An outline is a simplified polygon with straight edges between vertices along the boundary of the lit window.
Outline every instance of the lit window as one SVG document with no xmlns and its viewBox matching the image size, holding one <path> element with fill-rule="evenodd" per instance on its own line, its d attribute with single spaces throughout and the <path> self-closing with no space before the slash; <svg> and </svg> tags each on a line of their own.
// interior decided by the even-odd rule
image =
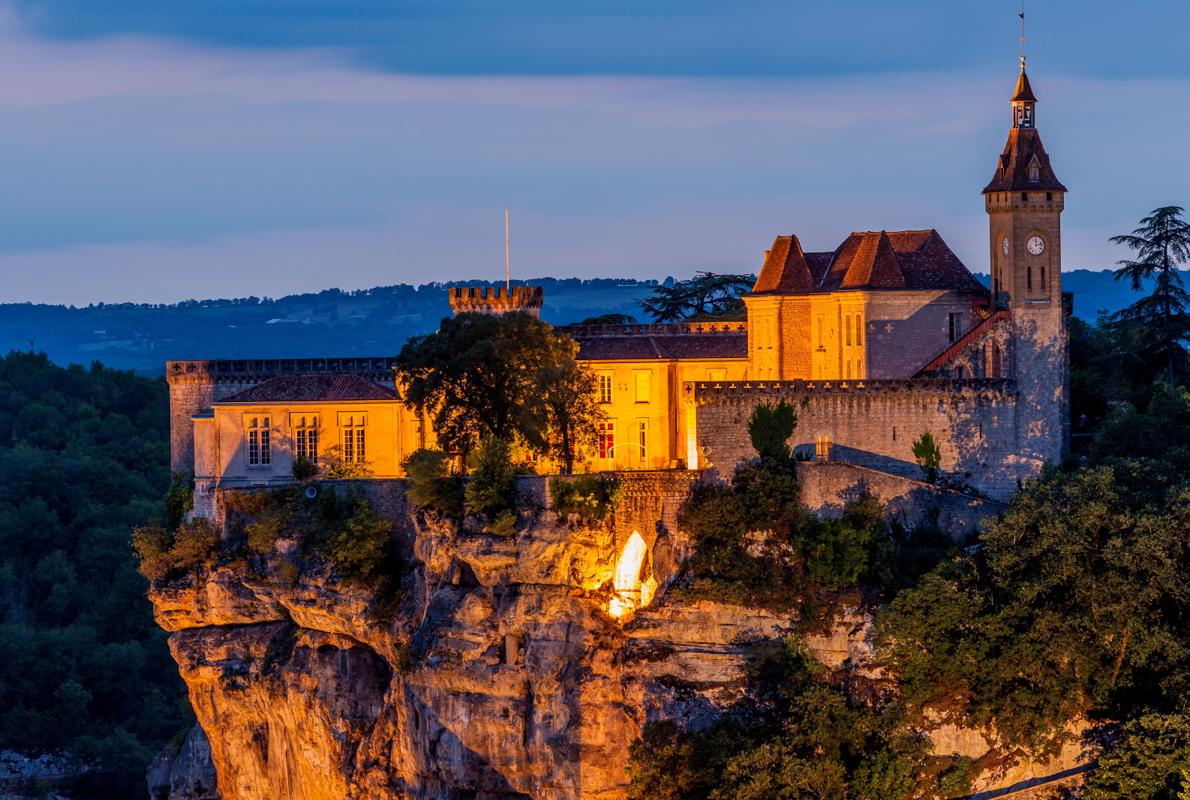
<svg viewBox="0 0 1190 800">
<path fill-rule="evenodd" d="M 648 419 L 637 419 L 637 441 L 639 452 L 639 456 L 642 462 L 646 461 L 648 454 Z"/>
<path fill-rule="evenodd" d="M 606 420 L 599 423 L 599 457 L 602 459 L 609 459 L 614 457 L 615 435 L 615 425 L 614 420 Z"/>
<path fill-rule="evenodd" d="M 600 372 L 598 375 L 598 398 L 600 403 L 612 403 L 612 398 L 613 376 L 613 372 Z"/>
<path fill-rule="evenodd" d="M 856 346 L 862 346 L 863 342 L 862 329 L 863 331 L 863 322 L 861 314 L 856 314 L 855 319 L 856 324 L 855 331 L 855 342 Z"/>
<path fill-rule="evenodd" d="M 318 417 L 314 415 L 306 416 L 293 416 L 292 423 L 295 431 L 296 453 L 297 458 L 304 459 L 313 463 L 317 462 L 319 446 L 319 436 Z"/>
<path fill-rule="evenodd" d="M 848 347 L 852 345 L 852 319 L 850 315 L 845 315 L 844 319 L 845 333 L 845 343 Z"/>
<path fill-rule="evenodd" d="M 271 464 L 271 437 L 270 418 L 262 416 L 247 417 L 247 433 L 248 465 L 253 466 L 267 466 Z"/>
<path fill-rule="evenodd" d="M 651 371 L 647 370 L 638 370 L 634 372 L 634 398 L 636 403 L 647 403 L 651 401 Z"/>
<path fill-rule="evenodd" d="M 340 417 L 342 452 L 343 462 L 361 464 L 366 463 L 366 415 L 358 414 L 345 414 Z"/>
<path fill-rule="evenodd" d="M 817 438 L 816 445 L 816 460 L 821 461 L 829 461 L 831 452 L 831 441 L 827 435 L 821 435 Z"/>
</svg>

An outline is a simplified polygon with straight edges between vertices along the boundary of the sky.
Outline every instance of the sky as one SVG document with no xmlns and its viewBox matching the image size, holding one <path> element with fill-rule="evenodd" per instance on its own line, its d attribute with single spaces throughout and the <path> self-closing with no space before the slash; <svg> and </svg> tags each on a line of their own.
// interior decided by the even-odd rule
<svg viewBox="0 0 1190 800">
<path fill-rule="evenodd" d="M 503 207 L 511 206 L 513 276 L 664 278 L 703 270 L 755 272 L 775 235 L 796 233 L 808 250 L 831 250 L 852 230 L 936 228 L 974 272 L 987 272 L 987 235 L 981 195 L 1006 137 L 1019 53 L 1018 3 L 1011 0 L 854 0 L 828 3 L 797 0 L 400 0 L 0 0 L 0 302 L 158 302 L 503 276 Z M 1104 269 L 1128 254 L 1106 241 L 1161 204 L 1190 205 L 1190 63 L 1185 46 L 1190 6 L 1185 0 L 1029 0 L 1029 72 L 1039 102 L 1037 122 L 1058 175 L 1069 188 L 1063 238 L 1064 268 Z"/>
</svg>

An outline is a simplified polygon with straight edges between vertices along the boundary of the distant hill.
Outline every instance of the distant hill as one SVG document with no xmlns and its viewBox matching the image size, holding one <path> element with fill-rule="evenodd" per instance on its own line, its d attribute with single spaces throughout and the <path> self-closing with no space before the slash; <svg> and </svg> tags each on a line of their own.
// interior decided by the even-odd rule
<svg viewBox="0 0 1190 800">
<path fill-rule="evenodd" d="M 0 351 L 40 349 L 58 364 L 101 362 L 112 367 L 158 374 L 167 359 L 317 357 L 394 354 L 408 337 L 432 331 L 449 312 L 445 290 L 452 285 L 493 285 L 473 282 L 448 284 L 398 285 L 348 292 L 336 289 L 284 297 L 186 301 L 178 304 L 100 304 L 80 308 L 38 304 L 0 304 Z M 542 278 L 515 282 L 545 287 L 544 319 L 554 324 L 564 324 L 612 312 L 642 317 L 637 303 L 659 283 L 655 280 Z M 1075 270 L 1063 274 L 1064 289 L 1075 293 L 1075 314 L 1092 322 L 1100 309 L 1113 313 L 1136 299 L 1126 285 L 1114 282 L 1110 271 Z"/>
</svg>

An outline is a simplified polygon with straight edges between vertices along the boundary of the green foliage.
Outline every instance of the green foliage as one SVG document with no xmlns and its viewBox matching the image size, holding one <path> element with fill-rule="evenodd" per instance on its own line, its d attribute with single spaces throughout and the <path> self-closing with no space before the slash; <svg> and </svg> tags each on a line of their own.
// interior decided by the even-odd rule
<svg viewBox="0 0 1190 800">
<path fill-rule="evenodd" d="M 879 618 L 879 647 L 900 680 L 905 695 L 914 705 L 934 704 L 965 712 L 976 725 L 995 724 L 1006 738 L 1041 750 L 1073 715 L 1087 713 L 1126 717 L 1133 708 L 1168 707 L 1190 689 L 1190 649 L 1179 599 L 1190 596 L 1190 536 L 1190 487 L 1140 492 L 1124 488 L 1143 465 L 1131 462 L 1047 475 L 1028 486 L 982 538 L 982 550 L 946 564 L 924 578 L 919 587 L 902 591 Z"/>
<path fill-rule="evenodd" d="M 304 456 L 299 456 L 293 461 L 292 474 L 295 480 L 299 482 L 307 482 L 315 479 L 318 474 L 318 465 L 312 460 Z"/>
<path fill-rule="evenodd" d="M 465 494 L 466 504 L 470 511 L 481 514 L 487 519 L 489 531 L 501 535 L 512 535 L 516 520 L 516 502 L 515 469 L 511 460 L 511 448 L 506 441 L 493 437 L 488 437 L 482 440 L 476 453 L 474 469 L 466 486 Z"/>
<path fill-rule="evenodd" d="M 399 353 L 397 370 L 407 403 L 430 415 L 439 441 L 446 449 L 467 453 L 485 436 L 522 443 L 535 453 L 555 453 L 569 471 L 575 448 L 594 440 L 599 411 L 594 402 L 594 375 L 576 360 L 577 343 L 540 320 L 525 313 L 494 315 L 464 313 L 444 320 L 436 333 L 410 339 Z"/>
<path fill-rule="evenodd" d="M 866 493 L 848 504 L 839 518 L 821 520 L 801 510 L 795 463 L 788 456 L 782 460 L 764 458 L 741 467 L 733 477 L 732 485 L 697 483 L 679 512 L 678 523 L 695 542 L 695 552 L 687 566 L 687 581 L 676 590 L 725 602 L 755 604 L 778 608 L 815 601 L 821 590 L 840 591 L 889 572 L 895 557 L 910 558 L 917 544 L 902 538 L 899 551 L 880 504 Z"/>
<path fill-rule="evenodd" d="M 359 583 L 375 584 L 390 570 L 396 570 L 392 522 L 374 512 L 366 501 L 357 498 L 352 514 L 344 521 L 341 529 L 330 539 L 326 552 L 339 571 L 349 579 Z"/>
<path fill-rule="evenodd" d="M 1154 364 L 1164 366 L 1164 380 L 1173 383 L 1178 367 L 1184 366 L 1185 358 L 1184 343 L 1190 335 L 1190 298 L 1178 269 L 1179 265 L 1190 259 L 1190 224 L 1182 218 L 1183 208 L 1176 206 L 1165 206 L 1157 209 L 1143 219 L 1132 234 L 1112 237 L 1112 243 L 1125 245 L 1136 252 L 1136 259 L 1119 261 L 1120 267 L 1115 273 L 1116 280 L 1128 279 L 1133 291 L 1141 291 L 1151 282 L 1151 293 L 1117 313 L 1112 319 L 1115 324 L 1132 332 L 1139 341 L 1138 355 Z"/>
<path fill-rule="evenodd" d="M 139 571 L 150 582 L 163 580 L 169 572 L 171 565 L 169 549 L 172 542 L 172 535 L 159 523 L 154 522 L 132 529 L 132 546 L 139 559 Z"/>
<path fill-rule="evenodd" d="M 182 523 L 193 508 L 193 481 L 190 475 L 186 473 L 176 473 L 172 476 L 170 485 L 165 496 L 165 525 L 170 530 L 176 530 Z"/>
<path fill-rule="evenodd" d="M 786 797 L 795 800 L 907 800 L 918 789 L 928 789 L 929 780 L 921 776 L 925 755 L 921 741 L 909 733 L 900 709 L 893 705 L 865 706 L 826 682 L 818 667 L 803 655 L 796 641 L 789 639 L 760 644 L 749 662 L 747 696 L 711 727 L 696 731 L 681 731 L 672 721 L 649 724 L 640 740 L 630 748 L 628 797 L 637 800 L 763 800 Z"/>
<path fill-rule="evenodd" d="M 1127 725 L 1121 738 L 1100 757 L 1096 768 L 1089 777 L 1082 798 L 1089 800 L 1190 800 L 1190 715 L 1182 713 L 1145 715 Z"/>
<path fill-rule="evenodd" d="M 747 427 L 752 445 L 761 458 L 781 462 L 791 460 L 791 449 L 788 442 L 796 427 L 798 417 L 796 409 L 787 402 L 783 401 L 775 405 L 762 404 L 754 408 Z"/>
<path fill-rule="evenodd" d="M 602 524 L 608 519 L 619 503 L 622 493 L 622 487 L 618 476 L 613 473 L 603 475 L 584 475 L 572 478 L 551 478 L 549 485 L 554 511 L 561 516 L 574 515 L 578 516 L 584 525 L 591 526 Z"/>
<path fill-rule="evenodd" d="M 408 484 L 407 495 L 417 507 L 432 509 L 447 517 L 457 517 L 462 514 L 464 503 L 464 481 L 457 476 L 449 475 L 450 457 L 442 451 L 422 448 L 412 453 L 404 463 Z"/>
<path fill-rule="evenodd" d="M 660 323 L 673 322 L 686 319 L 735 318 L 743 313 L 744 308 L 741 296 L 752 288 L 756 276 L 699 272 L 695 277 L 685 281 L 677 281 L 670 285 L 658 285 L 649 297 L 640 301 L 642 309 Z"/>
<path fill-rule="evenodd" d="M 274 551 L 277 541 L 285 535 L 285 527 L 289 517 L 281 506 L 272 506 L 264 511 L 246 526 L 246 539 L 248 548 L 253 552 L 262 555 L 268 555 Z"/>
<path fill-rule="evenodd" d="M 169 558 L 172 568 L 185 571 L 199 570 L 209 565 L 214 559 L 220 540 L 220 533 L 211 522 L 204 518 L 198 518 L 192 521 L 183 523 L 174 533 L 172 545 L 169 552 Z"/>
<path fill-rule="evenodd" d="M 936 482 L 941 461 L 941 450 L 931 433 L 926 431 L 912 443 L 912 453 L 923 473 L 924 481 L 931 483 Z"/>
<path fill-rule="evenodd" d="M 161 502 L 169 489 L 167 387 L 163 379 L 152 380 L 99 366 L 60 368 L 38 354 L 12 353 L 0 359 L 0 749 L 62 752 L 82 758 L 102 757 L 94 775 L 67 793 L 76 799 L 144 796 L 144 770 L 150 758 L 190 719 L 183 686 L 165 643 L 165 634 L 154 623 L 131 544 L 150 555 L 151 571 L 168 567 L 169 538 L 164 525 L 149 520 L 181 519 L 189 504 L 187 486 L 176 480 L 168 509 Z"/>
</svg>

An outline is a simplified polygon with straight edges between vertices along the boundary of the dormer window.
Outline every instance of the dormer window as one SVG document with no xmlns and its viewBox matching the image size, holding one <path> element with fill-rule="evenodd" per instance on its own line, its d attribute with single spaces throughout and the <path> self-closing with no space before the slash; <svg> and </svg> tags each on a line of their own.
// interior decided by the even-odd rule
<svg viewBox="0 0 1190 800">
<path fill-rule="evenodd" d="M 1039 160 L 1035 154 L 1028 164 L 1029 181 L 1032 183 L 1036 183 L 1040 182 L 1040 167 Z"/>
</svg>

